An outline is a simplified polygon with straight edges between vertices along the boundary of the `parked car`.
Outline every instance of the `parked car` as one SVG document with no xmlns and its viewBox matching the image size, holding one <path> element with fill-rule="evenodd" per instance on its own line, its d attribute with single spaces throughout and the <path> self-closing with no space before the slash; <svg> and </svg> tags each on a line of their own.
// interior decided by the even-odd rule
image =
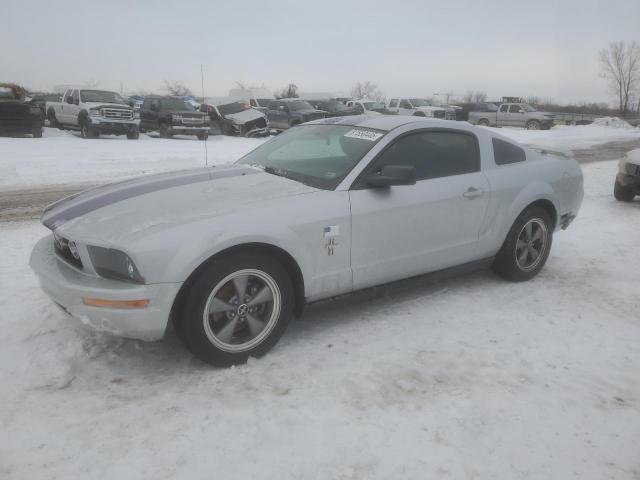
<svg viewBox="0 0 640 480">
<path fill-rule="evenodd" d="M 336 100 L 321 99 L 319 100 L 306 100 L 310 105 L 317 110 L 328 112 L 327 113 L 326 117 L 334 117 L 354 115 L 358 115 L 365 112 L 360 112 L 358 109 L 350 107 Z"/>
<path fill-rule="evenodd" d="M 391 111 L 401 115 L 410 115 L 445 119 L 446 115 L 446 109 L 429 105 L 424 99 L 416 98 L 402 98 L 398 99 L 391 99 L 387 107 Z"/>
<path fill-rule="evenodd" d="M 498 127 L 510 126 L 515 127 L 520 127 L 532 130 L 545 129 L 550 129 L 554 124 L 554 116 L 551 114 L 537 111 L 534 107 L 524 103 L 502 103 L 495 111 L 491 108 L 489 103 L 485 103 L 482 110 L 469 112 L 468 117 L 469 122 L 476 125 Z"/>
<path fill-rule="evenodd" d="M 187 95 L 185 96 L 177 96 L 176 98 L 183 100 L 192 106 L 195 110 L 199 110 L 200 106 L 200 102 L 199 102 L 191 95 Z"/>
<path fill-rule="evenodd" d="M 547 260 L 555 231 L 567 228 L 578 212 L 583 198 L 582 174 L 578 162 L 532 151 L 492 131 L 462 123 L 403 116 L 349 117 L 318 120 L 296 127 L 266 142 L 231 166 L 161 174 L 91 190 L 59 202 L 45 209 L 41 222 L 53 232 L 35 245 L 30 262 L 45 292 L 69 313 L 104 331 L 145 340 L 161 339 L 170 321 L 190 352 L 206 362 L 227 366 L 264 354 L 278 341 L 293 314 L 301 315 L 305 303 L 443 269 L 486 263 L 507 280 L 524 281 L 536 276 Z"/>
<path fill-rule="evenodd" d="M 295 99 L 281 99 L 270 102 L 267 112 L 267 116 L 271 128 L 275 130 L 285 130 L 293 126 L 298 125 L 313 120 L 323 118 L 327 116 L 327 112 L 315 109 L 311 104 L 303 100 Z"/>
<path fill-rule="evenodd" d="M 152 95 L 146 96 L 140 111 L 140 127 L 142 132 L 159 131 L 161 137 L 168 138 L 174 135 L 194 135 L 200 140 L 207 140 L 210 130 L 210 122 L 207 114 L 196 110 L 189 102 L 177 97 Z"/>
<path fill-rule="evenodd" d="M 7 83 L 0 83 L 0 134 L 19 135 L 29 134 L 36 138 L 42 137 L 44 121 L 44 117 L 40 108 L 27 100 L 25 89 L 15 84 Z"/>
<path fill-rule="evenodd" d="M 274 99 L 272 98 L 251 98 L 250 101 L 250 106 L 257 110 L 261 111 L 261 112 L 266 114 L 270 102 L 274 101 Z"/>
<path fill-rule="evenodd" d="M 65 91 L 60 102 L 47 102 L 47 117 L 51 126 L 61 129 L 79 130 L 84 138 L 96 138 L 101 134 L 126 135 L 128 139 L 135 139 L 139 137 L 138 123 L 134 118 L 134 111 L 118 93 L 102 90 L 70 88 Z"/>
<path fill-rule="evenodd" d="M 629 158 L 625 157 L 619 161 L 619 168 L 614 185 L 614 196 L 618 201 L 631 202 L 636 195 L 640 195 L 640 157 Z"/>
<path fill-rule="evenodd" d="M 361 100 L 351 100 L 347 101 L 346 105 L 353 108 L 357 109 L 359 113 L 366 114 L 375 114 L 394 115 L 398 113 L 393 111 L 386 108 L 385 104 L 374 100 L 363 99 Z"/>
<path fill-rule="evenodd" d="M 226 101 L 213 103 L 205 102 L 204 105 L 209 116 L 211 125 L 221 133 L 225 135 L 251 137 L 256 137 L 270 135 L 269 123 L 265 114 L 258 110 L 250 107 L 246 102 L 237 100 L 233 101 Z"/>
<path fill-rule="evenodd" d="M 57 93 L 35 93 L 30 95 L 30 103 L 37 106 L 41 109 L 43 118 L 46 118 L 46 102 L 59 102 L 61 99 L 61 94 Z"/>
</svg>

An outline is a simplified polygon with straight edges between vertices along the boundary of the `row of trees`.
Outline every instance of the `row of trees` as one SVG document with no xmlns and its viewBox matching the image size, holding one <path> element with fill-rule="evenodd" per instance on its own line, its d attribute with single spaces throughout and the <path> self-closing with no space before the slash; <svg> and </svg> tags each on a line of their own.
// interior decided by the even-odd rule
<svg viewBox="0 0 640 480">
<path fill-rule="evenodd" d="M 608 47 L 603 49 L 599 52 L 600 76 L 608 81 L 611 91 L 617 99 L 617 109 L 619 114 L 627 114 L 634 110 L 640 112 L 640 44 L 635 41 L 627 42 L 620 41 L 610 43 Z M 355 83 L 349 94 L 354 98 L 368 98 L 376 100 L 384 100 L 384 95 L 375 83 L 368 81 Z M 165 80 L 165 89 L 168 94 L 178 96 L 193 95 L 192 91 L 181 81 L 171 81 Z M 478 91 L 469 91 L 464 95 L 458 96 L 463 104 L 476 104 L 486 101 L 487 97 L 486 92 Z M 575 111 L 608 112 L 612 111 L 604 104 L 585 103 L 578 105 L 569 105 Z M 276 98 L 299 98 L 299 88 L 295 83 L 291 83 L 275 93 Z M 529 103 L 534 105 L 558 108 L 567 107 L 566 105 L 558 105 L 550 99 L 541 99 L 534 96 L 526 99 Z M 238 82 L 238 86 L 245 87 L 242 83 Z"/>
</svg>

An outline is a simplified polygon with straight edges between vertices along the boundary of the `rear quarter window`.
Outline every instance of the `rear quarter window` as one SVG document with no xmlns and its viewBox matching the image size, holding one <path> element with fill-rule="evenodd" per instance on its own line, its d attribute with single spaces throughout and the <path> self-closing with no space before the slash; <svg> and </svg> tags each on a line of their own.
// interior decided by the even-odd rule
<svg viewBox="0 0 640 480">
<path fill-rule="evenodd" d="M 526 153 L 521 147 L 497 138 L 492 138 L 494 154 L 494 160 L 497 165 L 506 165 L 526 161 Z"/>
</svg>

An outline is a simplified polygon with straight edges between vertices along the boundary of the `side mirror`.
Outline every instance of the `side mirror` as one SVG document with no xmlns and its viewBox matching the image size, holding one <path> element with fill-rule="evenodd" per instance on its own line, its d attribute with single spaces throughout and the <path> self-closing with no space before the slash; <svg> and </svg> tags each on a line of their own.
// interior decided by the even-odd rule
<svg viewBox="0 0 640 480">
<path fill-rule="evenodd" d="M 408 185 L 414 185 L 416 182 L 416 176 L 415 167 L 411 166 L 397 165 L 399 166 L 389 165 L 383 167 L 380 173 L 368 175 L 365 179 L 365 181 L 368 186 L 376 188 L 381 188 L 393 186 Z"/>
</svg>

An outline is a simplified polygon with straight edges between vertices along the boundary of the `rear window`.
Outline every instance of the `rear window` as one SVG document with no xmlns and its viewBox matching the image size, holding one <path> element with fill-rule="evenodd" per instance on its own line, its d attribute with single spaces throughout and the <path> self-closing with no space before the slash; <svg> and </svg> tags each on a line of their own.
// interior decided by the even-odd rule
<svg viewBox="0 0 640 480">
<path fill-rule="evenodd" d="M 494 153 L 494 160 L 497 165 L 504 165 L 521 162 L 526 160 L 526 155 L 523 149 L 513 144 L 494 137 L 492 140 Z"/>
</svg>

